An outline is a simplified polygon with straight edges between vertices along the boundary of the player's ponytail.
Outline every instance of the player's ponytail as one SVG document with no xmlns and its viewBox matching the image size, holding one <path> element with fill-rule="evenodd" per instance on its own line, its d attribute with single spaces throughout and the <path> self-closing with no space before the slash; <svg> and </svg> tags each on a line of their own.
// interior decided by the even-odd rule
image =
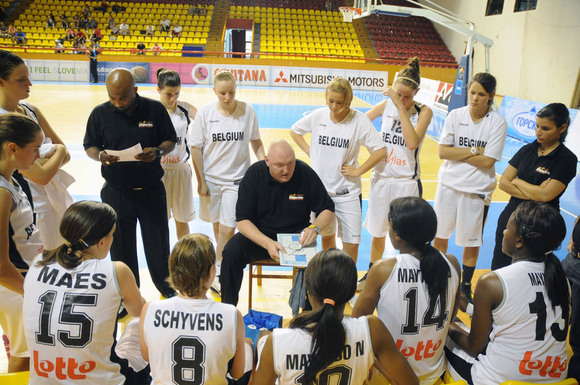
<svg viewBox="0 0 580 385">
<path fill-rule="evenodd" d="M 44 251 L 42 259 L 37 263 L 40 265 L 46 265 L 57 262 L 62 266 L 68 269 L 72 269 L 78 266 L 83 260 L 86 255 L 82 252 L 96 244 L 113 230 L 117 220 L 117 216 L 114 210 L 108 204 L 94 201 L 81 201 L 73 204 L 66 210 L 61 221 L 59 230 L 61 235 L 65 240 L 63 244 L 55 249 Z"/>
<path fill-rule="evenodd" d="M 554 255 L 553 251 L 559 248 L 565 237 L 566 231 L 565 222 L 558 210 L 548 204 L 531 201 L 527 201 L 520 204 L 510 218 L 514 223 L 516 235 L 520 236 L 523 243 L 530 255 L 530 260 L 545 261 L 544 278 L 546 290 L 553 310 L 557 305 L 562 308 L 563 317 L 567 323 L 570 313 L 570 293 L 566 275 L 558 258 Z"/>
<path fill-rule="evenodd" d="M 398 72 L 396 77 L 395 82 L 399 82 L 413 89 L 414 90 L 418 90 L 421 82 L 420 71 L 419 59 L 416 57 L 412 57 L 414 58 L 409 59 L 408 64 L 403 69 Z"/>
<path fill-rule="evenodd" d="M 321 307 L 317 311 L 304 312 L 293 319 L 290 324 L 290 328 L 299 328 L 304 329 L 312 335 L 311 351 L 304 373 L 302 384 L 315 384 L 318 373 L 323 370 L 338 358 L 344 348 L 346 339 L 346 333 L 342 323 L 344 305 L 355 295 L 357 276 L 356 265 L 350 256 L 344 252 L 336 249 L 328 249 L 318 253 L 309 263 L 305 273 L 305 281 L 310 300 L 321 303 Z"/>
<path fill-rule="evenodd" d="M 441 253 L 432 246 L 431 242 L 435 236 L 437 228 L 437 217 L 432 207 L 424 199 L 417 197 L 404 197 L 395 199 L 391 202 L 389 214 L 389 221 L 396 234 L 410 246 L 421 253 L 420 266 L 421 276 L 427 287 L 427 291 L 431 300 L 435 300 L 439 297 L 446 297 L 448 281 L 450 274 L 449 264 L 445 260 Z"/>
</svg>

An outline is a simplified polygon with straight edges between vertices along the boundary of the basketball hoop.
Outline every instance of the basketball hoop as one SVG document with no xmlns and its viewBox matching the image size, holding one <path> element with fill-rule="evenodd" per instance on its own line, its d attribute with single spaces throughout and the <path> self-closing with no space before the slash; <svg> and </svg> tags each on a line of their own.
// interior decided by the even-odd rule
<svg viewBox="0 0 580 385">
<path fill-rule="evenodd" d="M 343 21 L 346 22 L 352 22 L 353 20 L 353 16 L 356 14 L 360 15 L 362 13 L 360 8 L 348 7 L 339 7 L 340 12 L 343 14 Z"/>
</svg>

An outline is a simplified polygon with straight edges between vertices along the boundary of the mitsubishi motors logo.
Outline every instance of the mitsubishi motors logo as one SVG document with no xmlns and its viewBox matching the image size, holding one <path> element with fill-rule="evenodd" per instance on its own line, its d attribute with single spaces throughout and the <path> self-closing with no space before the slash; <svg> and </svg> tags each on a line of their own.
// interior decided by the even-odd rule
<svg viewBox="0 0 580 385">
<path fill-rule="evenodd" d="M 284 74 L 282 70 L 281 70 L 279 74 L 279 77 L 275 79 L 275 83 L 281 82 L 286 83 L 288 83 L 288 81 L 284 76 Z"/>
</svg>

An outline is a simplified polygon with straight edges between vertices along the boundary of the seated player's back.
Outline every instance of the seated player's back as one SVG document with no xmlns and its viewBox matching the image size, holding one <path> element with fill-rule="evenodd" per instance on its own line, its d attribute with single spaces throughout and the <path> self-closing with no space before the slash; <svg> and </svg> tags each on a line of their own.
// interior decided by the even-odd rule
<svg viewBox="0 0 580 385">
<path fill-rule="evenodd" d="M 154 384 L 169 383 L 183 383 L 194 380 L 207 384 L 227 384 L 226 375 L 228 368 L 228 362 L 233 358 L 236 351 L 237 311 L 234 306 L 217 302 L 210 299 L 188 299 L 178 296 L 169 299 L 154 301 L 149 304 L 143 321 L 142 337 L 146 342 L 149 349 L 149 360 Z"/>
<path fill-rule="evenodd" d="M 123 384 L 126 378 L 121 374 L 119 365 L 111 362 L 111 348 L 113 344 L 117 314 L 122 300 L 117 283 L 115 265 L 109 260 L 88 259 L 73 269 L 68 269 L 55 262 L 41 266 L 37 262 L 42 258 L 37 258 L 28 271 L 24 286 L 25 293 L 23 310 L 24 326 L 31 357 L 31 384 L 65 384 L 69 383 L 98 384 Z"/>
</svg>

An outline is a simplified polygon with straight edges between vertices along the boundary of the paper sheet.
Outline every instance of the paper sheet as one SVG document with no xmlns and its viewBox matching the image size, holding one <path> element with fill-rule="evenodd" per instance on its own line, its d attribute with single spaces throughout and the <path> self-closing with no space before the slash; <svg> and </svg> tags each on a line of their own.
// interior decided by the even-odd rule
<svg viewBox="0 0 580 385">
<path fill-rule="evenodd" d="M 133 146 L 123 150 L 116 150 L 104 149 L 108 155 L 120 157 L 119 158 L 118 162 L 125 162 L 138 161 L 135 156 L 142 153 L 143 151 L 140 142 Z"/>
</svg>

